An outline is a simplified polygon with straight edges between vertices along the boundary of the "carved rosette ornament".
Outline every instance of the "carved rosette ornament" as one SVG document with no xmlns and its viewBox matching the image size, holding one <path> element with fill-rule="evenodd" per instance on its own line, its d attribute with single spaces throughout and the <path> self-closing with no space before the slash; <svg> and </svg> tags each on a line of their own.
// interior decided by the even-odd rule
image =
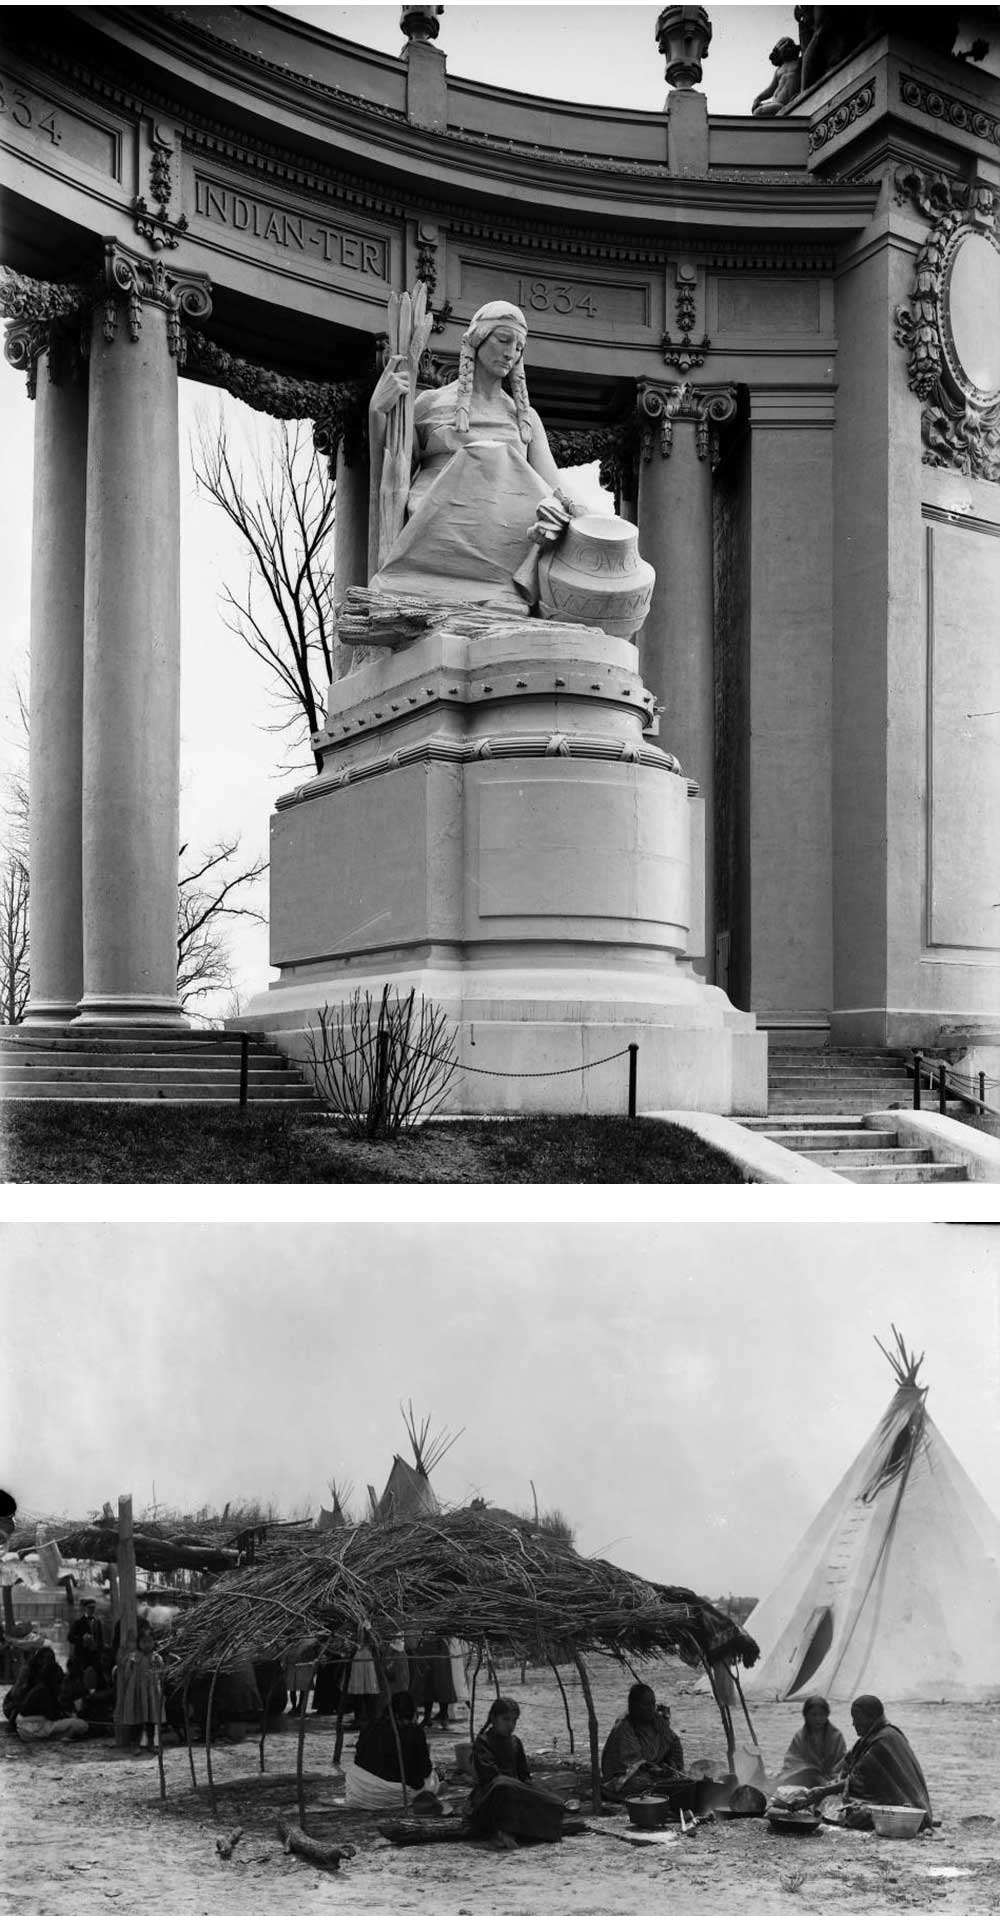
<svg viewBox="0 0 1000 1916">
<path fill-rule="evenodd" d="M 26 373 L 28 396 L 34 399 L 37 387 L 38 359 L 49 351 L 55 337 L 67 335 L 71 322 L 76 326 L 89 307 L 88 290 L 79 284 L 41 281 L 0 266 L 0 315 L 6 319 L 4 354 L 9 364 Z"/>
<path fill-rule="evenodd" d="M 661 456 L 669 457 L 672 451 L 674 422 L 678 419 L 694 423 L 697 455 L 700 460 L 709 459 L 713 469 L 719 462 L 719 429 L 735 417 L 737 409 L 737 391 L 735 387 L 700 387 L 684 382 L 673 385 L 662 385 L 647 381 L 639 381 L 637 390 L 642 460 L 649 463 L 658 445 Z"/>
<path fill-rule="evenodd" d="M 921 428 L 924 464 L 954 468 L 968 475 L 1000 483 L 1000 331 L 995 320 L 1000 307 L 1000 192 L 980 182 L 959 182 L 911 168 L 896 170 L 897 201 L 910 199 L 933 225 L 916 258 L 914 284 L 909 303 L 896 309 L 894 337 L 908 352 L 908 384 L 922 402 Z"/>
</svg>

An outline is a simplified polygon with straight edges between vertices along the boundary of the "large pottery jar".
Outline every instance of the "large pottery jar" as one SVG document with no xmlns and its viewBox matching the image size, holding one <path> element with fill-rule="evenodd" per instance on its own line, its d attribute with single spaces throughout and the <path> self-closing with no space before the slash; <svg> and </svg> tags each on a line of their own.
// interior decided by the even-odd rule
<svg viewBox="0 0 1000 1916">
<path fill-rule="evenodd" d="M 641 627 L 649 611 L 655 580 L 654 568 L 639 557 L 637 531 L 631 523 L 616 517 L 588 514 L 572 519 L 555 549 L 544 552 L 539 564 L 539 608 L 543 617 L 563 622 L 599 627 L 612 636 L 628 639 Z"/>
</svg>

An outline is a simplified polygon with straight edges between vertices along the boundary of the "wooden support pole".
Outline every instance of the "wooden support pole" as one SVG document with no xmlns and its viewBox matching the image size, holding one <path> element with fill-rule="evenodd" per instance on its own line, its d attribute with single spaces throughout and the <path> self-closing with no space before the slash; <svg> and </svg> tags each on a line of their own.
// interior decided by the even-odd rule
<svg viewBox="0 0 1000 1916">
<path fill-rule="evenodd" d="M 402 1800 L 404 1812 L 409 1809 L 409 1796 L 398 1724 L 392 1705 L 392 1699 L 384 1663 L 380 1650 L 377 1654 L 373 1643 L 372 1652 L 379 1681 L 383 1694 L 395 1744 L 402 1792 Z"/>
<path fill-rule="evenodd" d="M 570 1755 L 575 1754 L 575 1743 L 574 1732 L 570 1714 L 568 1696 L 555 1660 L 550 1656 L 548 1660 L 561 1694 L 568 1733 Z"/>
<path fill-rule="evenodd" d="M 477 1659 L 472 1675 L 470 1690 L 470 1715 L 469 1726 L 470 1740 L 474 1745 L 475 1737 L 475 1715 L 476 1683 L 483 1661 L 483 1645 L 481 1640 L 477 1647 Z"/>
<path fill-rule="evenodd" d="M 191 1732 L 191 1724 L 188 1709 L 188 1703 L 191 1680 L 190 1674 L 185 1681 L 182 1693 L 182 1710 L 192 1783 L 192 1789 L 197 1791 L 197 1780 Z"/>
<path fill-rule="evenodd" d="M 296 1782 L 299 1830 L 305 1830 L 304 1763 L 304 1748 L 308 1703 L 310 1688 L 308 1682 L 300 1691 L 298 1718 L 297 1753 L 296 1762 Z"/>
<path fill-rule="evenodd" d="M 592 1791 L 592 1803 L 595 1813 L 600 1812 L 602 1804 L 598 1722 L 588 1675 L 584 1661 L 579 1651 L 573 1650 L 573 1660 L 578 1672 L 587 1710 L 591 1761 Z"/>
<path fill-rule="evenodd" d="M 122 1710 L 129 1656 L 137 1647 L 136 1567 L 134 1545 L 132 1499 L 129 1494 L 119 1496 L 117 1567 L 120 1628 L 115 1709 L 115 1738 L 117 1747 L 128 1747 L 131 1743 L 133 1726 L 123 1721 Z"/>
<path fill-rule="evenodd" d="M 212 1676 L 209 1689 L 205 1730 L 205 1748 L 208 1785 L 213 1816 L 217 1818 L 219 1814 L 215 1789 L 212 1762 L 212 1721 L 215 1689 L 222 1664 L 217 1664 Z"/>
</svg>

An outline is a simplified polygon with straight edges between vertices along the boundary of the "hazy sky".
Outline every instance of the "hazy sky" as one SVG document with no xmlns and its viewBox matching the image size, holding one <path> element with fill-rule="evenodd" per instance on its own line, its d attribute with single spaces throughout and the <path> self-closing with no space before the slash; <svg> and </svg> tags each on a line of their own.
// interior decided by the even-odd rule
<svg viewBox="0 0 1000 1916">
<path fill-rule="evenodd" d="M 248 859 L 267 851 L 269 817 L 277 794 L 297 781 L 294 772 L 281 768 L 287 742 L 264 729 L 274 717 L 262 669 L 223 627 L 216 608 L 224 581 L 240 589 L 246 568 L 242 553 L 218 509 L 195 495 L 187 450 L 199 410 L 214 418 L 220 409 L 238 443 L 245 432 L 267 434 L 271 424 L 227 397 L 183 378 L 179 383 L 182 486 L 182 784 L 181 839 L 199 847 L 241 830 Z M 652 111 L 662 108 L 666 91 L 662 61 L 653 40 L 657 6 L 587 4 L 527 5 L 447 6 L 439 42 L 454 74 L 520 90 Z M 32 411 L 21 376 L 0 359 L 0 572 L 6 588 L 0 642 L 0 756 L 10 763 L 20 740 L 11 675 L 27 679 L 32 447 Z M 780 33 L 792 30 L 792 7 L 712 6 L 713 39 L 703 81 L 711 112 L 743 113 L 770 74 L 766 53 Z M 398 5 L 286 8 L 341 36 L 396 54 L 402 46 Z M 267 979 L 267 934 L 264 928 L 237 927 L 232 940 L 242 990 L 261 989 Z M 293 762 L 307 774 L 313 763 L 306 747 Z M 266 910 L 266 885 L 259 888 L 258 903 Z"/>
<path fill-rule="evenodd" d="M 0 1229 L 3 1334 L 0 1469 L 24 1512 L 82 1516 L 130 1491 L 140 1512 L 153 1500 L 182 1510 L 257 1497 L 291 1514 L 329 1501 L 329 1478 L 383 1488 L 394 1450 L 407 1448 L 399 1401 L 461 1436 L 433 1478 L 443 1503 L 478 1495 L 512 1508 L 530 1507 L 532 1478 L 542 1507 L 560 1506 L 577 1526 L 579 1547 L 665 1581 L 689 1583 L 708 1593 L 761 1594 L 883 1413 L 894 1383 L 872 1334 L 889 1343 L 893 1321 L 925 1358 L 930 1412 L 981 1493 L 1000 1512 L 1000 1235 L 995 1227 L 734 1225 L 258 1226 L 9 1225 Z"/>
</svg>

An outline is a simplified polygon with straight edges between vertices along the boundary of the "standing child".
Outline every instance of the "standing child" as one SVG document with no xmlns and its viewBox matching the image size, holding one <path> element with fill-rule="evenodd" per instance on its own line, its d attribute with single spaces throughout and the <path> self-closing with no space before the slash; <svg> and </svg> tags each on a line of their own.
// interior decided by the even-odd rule
<svg viewBox="0 0 1000 1916">
<path fill-rule="evenodd" d="M 136 1649 L 126 1652 L 120 1660 L 118 1672 L 119 1692 L 118 1719 L 125 1724 L 138 1726 L 139 1734 L 136 1751 L 154 1752 L 161 1718 L 161 1708 L 163 1659 L 156 1650 L 154 1633 L 148 1624 L 141 1623 L 138 1628 Z"/>
</svg>

